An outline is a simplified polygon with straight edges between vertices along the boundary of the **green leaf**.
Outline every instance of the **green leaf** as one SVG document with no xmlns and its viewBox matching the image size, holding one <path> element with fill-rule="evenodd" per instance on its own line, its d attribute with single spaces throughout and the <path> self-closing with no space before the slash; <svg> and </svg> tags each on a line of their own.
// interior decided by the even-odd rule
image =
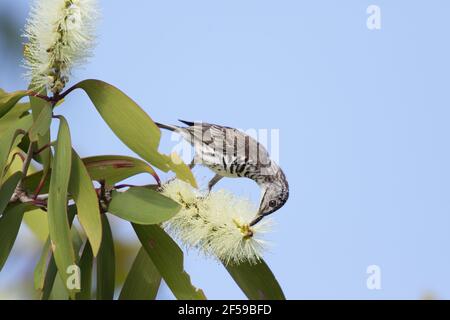
<svg viewBox="0 0 450 320">
<path fill-rule="evenodd" d="M 13 194 L 22 176 L 21 172 L 17 172 L 11 176 L 6 180 L 4 184 L 0 186 L 0 214 L 2 214 L 11 199 L 11 197 Z"/>
<path fill-rule="evenodd" d="M 47 238 L 46 242 L 45 243 L 41 252 L 41 255 L 36 266 L 34 270 L 34 286 L 36 290 L 38 290 L 42 291 L 44 287 L 46 271 L 47 261 L 49 259 L 50 249 L 50 238 Z M 55 276 L 56 274 L 56 264 L 55 266 Z"/>
<path fill-rule="evenodd" d="M 50 110 L 50 119 L 48 124 L 50 128 L 51 120 L 51 114 L 52 112 L 50 103 L 42 99 L 30 96 L 30 103 L 32 112 L 33 119 L 35 123 L 41 115 L 42 111 L 47 110 L 47 114 Z M 37 161 L 43 164 L 44 170 L 46 174 L 50 168 L 51 156 L 52 156 L 50 148 L 45 148 L 38 153 L 35 157 Z M 45 146 L 49 144 L 51 139 L 50 134 L 50 130 L 46 130 L 46 132 L 41 136 L 38 135 L 37 144 L 38 149 L 42 149 Z M 40 93 L 46 94 L 45 89 Z"/>
<path fill-rule="evenodd" d="M 140 173 L 149 173 L 158 180 L 156 173 L 147 163 L 139 159 L 125 156 L 107 155 L 109 156 L 96 156 L 82 159 L 83 162 L 92 180 L 102 181 L 103 180 L 109 185 L 113 185 L 120 181 Z M 43 172 L 39 171 L 26 177 L 24 181 L 26 189 L 31 192 L 36 189 L 42 177 Z M 49 184 L 47 178 L 41 190 L 42 193 L 47 193 Z"/>
<path fill-rule="evenodd" d="M 34 275 L 34 281 L 35 285 L 39 285 L 36 288 L 41 291 L 41 300 L 46 300 L 50 299 L 55 282 L 55 279 L 61 282 L 60 278 L 56 279 L 56 276 L 58 272 L 53 253 L 50 246 L 51 244 L 50 238 L 48 238 L 42 250 L 41 257 L 38 262 L 35 268 Z M 76 207 L 72 205 L 68 209 L 68 214 L 69 228 L 72 224 L 76 213 Z M 45 267 L 47 263 L 47 259 L 50 254 L 49 262 L 45 271 Z"/>
<path fill-rule="evenodd" d="M 104 180 L 109 185 L 113 185 L 118 182 L 135 175 L 142 173 L 148 173 L 154 177 L 159 182 L 159 178 L 153 168 L 145 162 L 139 159 L 125 156 L 109 155 L 104 156 L 100 156 L 90 157 L 82 159 L 91 177 L 91 179 L 99 181 Z"/>
<path fill-rule="evenodd" d="M 81 282 L 80 280 L 81 287 L 81 291 L 76 294 L 76 300 L 91 300 L 92 278 L 93 256 L 93 252 L 90 244 L 87 240 L 80 259 L 79 265 L 81 273 Z"/>
<path fill-rule="evenodd" d="M 97 194 L 93 185 L 90 177 L 83 163 L 75 151 L 72 149 L 72 163 L 70 181 L 68 190 L 72 196 L 77 208 L 78 218 L 91 244 L 94 256 L 96 256 L 100 247 L 102 236 L 102 226 L 99 206 Z"/>
<path fill-rule="evenodd" d="M 66 271 L 68 267 L 75 264 L 75 255 L 70 233 L 70 229 L 67 211 L 67 204 L 68 186 L 71 173 L 72 152 L 69 128 L 65 119 L 60 116 L 60 125 L 57 138 L 57 142 L 55 148 L 55 156 L 53 164 L 53 169 L 51 173 L 48 203 L 48 214 L 49 232 L 51 240 L 51 244 L 57 267 L 63 283 L 67 283 L 68 275 Z M 71 292 L 73 298 L 74 292 Z"/>
<path fill-rule="evenodd" d="M 21 90 L 23 91 L 16 91 L 11 93 L 1 92 L 0 93 L 0 118 L 4 116 L 6 114 L 17 104 L 19 100 L 28 95 L 29 95 L 29 91 L 25 91 Z"/>
<path fill-rule="evenodd" d="M 134 223 L 143 224 L 157 224 L 166 221 L 175 215 L 180 210 L 180 205 L 171 199 L 162 195 L 159 193 L 143 187 L 134 187 L 124 192 L 112 191 L 112 198 L 107 211 L 123 219 Z"/>
<path fill-rule="evenodd" d="M 43 171 L 39 171 L 34 173 L 33 173 L 24 178 L 23 182 L 25 189 L 32 194 L 39 184 L 40 181 L 42 177 Z M 45 181 L 45 182 L 41 190 L 41 193 L 48 193 L 50 184 L 50 174 Z"/>
<path fill-rule="evenodd" d="M 162 277 L 177 299 L 188 300 L 204 300 L 206 298 L 202 290 L 194 287 L 191 283 L 190 276 L 184 271 L 183 252 L 175 242 L 157 225 L 144 225 L 132 224 L 135 231 L 141 243 Z"/>
<path fill-rule="evenodd" d="M 149 116 L 130 98 L 117 88 L 109 84 L 99 80 L 85 80 L 75 86 L 84 90 L 87 94 L 104 120 L 120 140 L 145 160 L 160 169 L 166 172 L 172 169 L 177 174 L 178 178 L 186 181 L 196 187 L 195 179 L 189 169 L 181 168 L 182 166 L 187 167 L 186 164 L 174 164 L 170 156 L 161 154 L 158 151 L 161 133 L 159 129 Z"/>
<path fill-rule="evenodd" d="M 248 298 L 254 300 L 284 300 L 285 298 L 284 294 L 280 286 L 275 277 L 265 262 L 262 260 L 255 265 L 250 263 L 242 263 L 238 265 L 229 265 L 225 266 L 228 271 L 238 285 Z"/>
<path fill-rule="evenodd" d="M 110 225 L 108 219 L 104 213 L 102 217 L 103 234 L 101 246 L 99 252 L 97 256 L 97 300 L 112 300 L 114 296 L 115 286 L 115 253 L 113 239 Z"/>
<path fill-rule="evenodd" d="M 49 232 L 48 231 L 48 227 L 47 216 L 46 212 L 40 209 L 35 209 L 25 213 L 23 220 L 27 226 L 40 241 L 44 243 L 48 237 Z"/>
<path fill-rule="evenodd" d="M 86 80 L 79 83 L 77 87 L 83 89 L 88 95 L 102 117 L 114 132 L 127 146 L 145 159 L 159 168 L 168 171 L 167 162 L 156 152 L 158 148 L 161 134 L 159 129 L 151 119 L 134 101 L 121 91 L 113 86 L 102 81 L 96 80 Z"/>
<path fill-rule="evenodd" d="M 32 142 L 38 141 L 39 137 L 44 137 L 48 132 L 49 131 L 52 118 L 52 108 L 50 103 L 46 102 L 42 108 L 38 116 L 36 117 L 35 117 L 33 125 L 30 129 L 29 133 L 29 137 Z"/>
<path fill-rule="evenodd" d="M 150 258 L 144 248 L 141 247 L 127 276 L 119 297 L 120 300 L 153 300 L 155 299 L 159 289 L 161 281 L 161 276 Z"/>
<path fill-rule="evenodd" d="M 77 227 L 76 226 L 72 226 L 71 229 L 71 237 L 75 253 L 76 253 L 76 262 L 79 262 L 79 254 L 80 250 L 83 245 L 84 242 Z"/>
<path fill-rule="evenodd" d="M 8 206 L 1 216 L 0 221 L 0 271 L 1 271 L 11 251 L 19 231 L 23 215 L 26 209 L 29 205 L 25 203 L 20 203 L 20 204 Z"/>
<path fill-rule="evenodd" d="M 54 280 L 53 286 L 51 290 L 50 296 L 47 298 L 50 300 L 55 300 L 59 301 L 73 299 L 73 298 L 69 296 L 66 286 L 66 283 L 62 280 L 61 276 L 57 276 Z"/>
<path fill-rule="evenodd" d="M 62 277 L 57 277 L 56 274 L 53 278 L 54 282 L 48 297 L 49 299 L 60 300 L 74 299 L 78 293 L 75 294 L 75 296 L 70 293 L 70 296 L 67 290 L 67 282 L 62 282 Z M 73 245 L 75 252 L 79 252 L 83 243 L 83 241 L 76 227 L 77 226 L 71 226 L 71 237 Z M 73 205 L 69 210 L 69 221 L 73 221 L 76 209 Z M 67 271 L 69 274 L 75 276 L 73 269 Z M 78 254 L 77 255 L 77 261 L 78 259 Z M 58 275 L 59 271 L 56 272 Z"/>
<path fill-rule="evenodd" d="M 27 131 L 30 127 L 32 123 L 32 119 L 29 115 L 18 120 L 10 127 L 4 132 L 0 136 L 0 184 L 2 183 L 2 179 L 4 172 L 5 167 L 11 150 L 13 148 L 18 144 L 20 140 L 19 136 L 23 134 L 22 130 L 23 131 Z"/>
<path fill-rule="evenodd" d="M 186 165 L 178 155 L 178 154 L 174 152 L 169 156 L 171 160 L 169 163 L 170 170 L 176 173 L 177 178 L 180 180 L 190 183 L 194 188 L 199 188 L 190 168 Z"/>
<path fill-rule="evenodd" d="M 20 103 L 16 105 L 16 107 L 11 110 L 1 118 L 0 119 L 0 136 L 2 135 L 5 130 L 6 130 L 12 125 L 18 121 L 21 117 L 26 115 L 27 112 L 31 107 L 29 103 Z"/>
<path fill-rule="evenodd" d="M 44 276 L 43 288 L 41 294 L 41 300 L 49 300 L 51 296 L 54 285 L 57 278 L 58 271 L 54 257 L 54 255 L 52 254 L 49 261 L 46 272 Z"/>
</svg>

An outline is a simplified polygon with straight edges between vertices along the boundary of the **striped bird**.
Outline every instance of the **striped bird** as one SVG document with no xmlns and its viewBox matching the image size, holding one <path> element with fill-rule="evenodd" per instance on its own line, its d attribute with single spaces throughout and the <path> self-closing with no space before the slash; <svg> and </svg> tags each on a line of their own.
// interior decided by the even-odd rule
<svg viewBox="0 0 450 320">
<path fill-rule="evenodd" d="M 158 127 L 179 133 L 188 142 L 194 147 L 195 155 L 190 166 L 191 170 L 196 164 L 201 164 L 212 170 L 215 174 L 208 184 L 209 190 L 224 177 L 245 177 L 254 180 L 259 186 L 261 190 L 261 197 L 259 209 L 256 216 L 249 226 L 254 225 L 264 217 L 280 209 L 287 201 L 289 194 L 289 186 L 283 171 L 270 157 L 266 149 L 258 142 L 248 135 L 236 129 L 219 125 L 204 123 L 197 123 L 180 120 L 186 127 L 156 123 Z"/>
</svg>

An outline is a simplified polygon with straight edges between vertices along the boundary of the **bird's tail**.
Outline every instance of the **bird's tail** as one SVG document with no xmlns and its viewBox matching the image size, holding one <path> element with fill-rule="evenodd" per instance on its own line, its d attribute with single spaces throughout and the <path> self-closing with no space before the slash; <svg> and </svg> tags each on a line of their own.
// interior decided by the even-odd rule
<svg viewBox="0 0 450 320">
<path fill-rule="evenodd" d="M 180 129 L 184 129 L 184 128 L 179 126 L 173 125 L 168 125 L 156 122 L 155 123 L 159 128 L 168 130 L 173 131 L 180 131 Z M 180 120 L 179 121 L 185 124 L 189 127 L 191 127 L 195 125 L 195 123 L 190 121 Z"/>
<path fill-rule="evenodd" d="M 155 123 L 159 128 L 168 130 L 172 131 L 176 131 L 180 128 L 179 127 L 170 125 L 163 124 L 156 122 Z"/>
</svg>

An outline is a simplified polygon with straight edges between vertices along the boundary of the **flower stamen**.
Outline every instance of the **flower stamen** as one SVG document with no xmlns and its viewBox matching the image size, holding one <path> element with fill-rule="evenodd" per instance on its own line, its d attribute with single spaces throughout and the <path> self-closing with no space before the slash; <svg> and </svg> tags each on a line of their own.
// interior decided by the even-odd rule
<svg viewBox="0 0 450 320">
<path fill-rule="evenodd" d="M 214 256 L 226 264 L 238 264 L 244 262 L 256 263 L 260 258 L 266 243 L 260 237 L 269 230 L 270 218 L 253 226 L 248 225 L 254 219 L 257 209 L 250 201 L 240 198 L 225 190 L 214 191 L 209 193 L 201 192 L 193 188 L 188 184 L 179 180 L 172 180 L 163 185 L 161 189 L 162 194 L 178 202 L 181 206 L 180 211 L 164 224 L 165 229 L 174 236 L 182 241 L 186 246 L 196 248 L 208 256 Z"/>
<path fill-rule="evenodd" d="M 82 63 L 90 56 L 94 42 L 94 25 L 97 18 L 97 0 L 35 0 L 25 27 L 24 37 L 29 41 L 25 44 L 24 57 L 24 65 L 27 70 L 26 76 L 32 81 L 32 89 L 39 92 L 43 89 L 52 92 L 54 96 L 59 96 L 69 80 L 73 67 Z"/>
</svg>

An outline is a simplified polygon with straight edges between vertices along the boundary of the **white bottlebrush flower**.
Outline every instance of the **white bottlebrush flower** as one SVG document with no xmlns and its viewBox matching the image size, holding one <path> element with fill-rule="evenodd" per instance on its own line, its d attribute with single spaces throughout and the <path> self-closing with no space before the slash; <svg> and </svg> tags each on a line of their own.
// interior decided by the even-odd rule
<svg viewBox="0 0 450 320">
<path fill-rule="evenodd" d="M 95 40 L 94 29 L 95 22 L 98 17 L 97 0 L 34 0 L 25 28 L 24 37 L 29 40 L 25 45 L 25 58 L 24 65 L 27 70 L 26 76 L 33 81 L 36 90 L 44 88 L 56 94 L 60 93 L 67 82 L 73 67 L 82 64 L 91 54 Z"/>
<path fill-rule="evenodd" d="M 182 208 L 174 217 L 165 223 L 166 230 L 182 241 L 186 246 L 198 248 L 205 254 L 215 256 L 226 264 L 237 264 L 244 262 L 256 263 L 260 259 L 266 244 L 262 237 L 266 232 L 270 231 L 271 219 L 266 219 L 252 227 L 248 226 L 255 216 L 257 209 L 249 200 L 240 198 L 225 190 L 214 191 L 210 193 L 202 193 L 194 189 L 188 184 L 179 180 L 173 180 L 163 186 L 162 193 L 181 204 Z"/>
</svg>

